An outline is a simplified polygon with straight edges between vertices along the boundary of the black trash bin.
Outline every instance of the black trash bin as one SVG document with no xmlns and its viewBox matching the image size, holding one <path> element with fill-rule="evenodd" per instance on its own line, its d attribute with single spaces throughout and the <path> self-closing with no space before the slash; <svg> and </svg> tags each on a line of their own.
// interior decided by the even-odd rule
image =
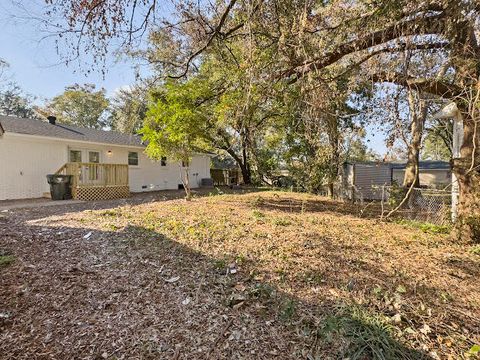
<svg viewBox="0 0 480 360">
<path fill-rule="evenodd" d="M 72 175 L 62 175 L 48 174 L 47 177 L 47 181 L 50 185 L 50 191 L 52 200 L 66 200 L 72 198 L 71 187 L 71 181 Z"/>
</svg>

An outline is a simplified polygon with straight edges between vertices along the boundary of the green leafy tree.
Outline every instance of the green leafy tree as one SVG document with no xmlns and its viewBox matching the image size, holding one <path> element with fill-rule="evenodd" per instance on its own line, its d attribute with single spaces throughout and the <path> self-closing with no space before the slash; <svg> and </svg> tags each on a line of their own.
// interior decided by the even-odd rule
<svg viewBox="0 0 480 360">
<path fill-rule="evenodd" d="M 56 116 L 59 122 L 76 126 L 99 129 L 105 127 L 108 123 L 106 114 L 109 104 L 106 94 L 105 89 L 96 90 L 95 85 L 91 84 L 80 85 L 76 84 L 75 85 L 66 87 L 63 93 L 53 98 L 42 111 L 47 115 L 52 115 Z"/>
<path fill-rule="evenodd" d="M 123 89 L 123 88 L 116 91 L 114 95 L 110 100 L 109 116 L 108 123 L 113 130 L 119 131 L 125 133 L 136 133 L 142 126 L 146 115 L 147 107 L 147 100 L 145 94 L 145 90 L 139 87 L 131 87 Z"/>
<path fill-rule="evenodd" d="M 151 94 L 152 102 L 146 116 L 144 127 L 139 131 L 143 134 L 143 139 L 147 142 L 146 153 L 150 158 L 160 160 L 163 156 L 179 162 L 180 169 L 187 200 L 191 200 L 191 190 L 189 178 L 189 164 L 192 157 L 197 151 L 209 149 L 205 137 L 208 133 L 206 117 L 205 113 L 200 110 L 197 105 L 198 92 L 203 90 L 196 87 L 191 83 L 177 84 L 171 82 L 163 88 Z"/>
<path fill-rule="evenodd" d="M 425 138 L 422 151 L 422 159 L 427 160 L 438 160 L 449 161 L 452 157 L 452 153 L 451 149 L 447 146 L 442 138 L 433 132 L 428 132 Z"/>
<path fill-rule="evenodd" d="M 25 94 L 22 90 L 17 84 L 13 83 L 9 83 L 3 90 L 0 90 L 0 114 L 10 116 L 14 116 L 24 118 L 37 118 L 39 117 L 35 111 L 33 103 L 34 99 L 31 95 Z"/>
</svg>

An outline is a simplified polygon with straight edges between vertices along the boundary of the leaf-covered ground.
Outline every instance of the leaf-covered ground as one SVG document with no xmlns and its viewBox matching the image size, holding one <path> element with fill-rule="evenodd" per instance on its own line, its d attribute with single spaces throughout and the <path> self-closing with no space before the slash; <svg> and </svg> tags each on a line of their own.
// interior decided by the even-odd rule
<svg viewBox="0 0 480 360">
<path fill-rule="evenodd" d="M 11 211 L 0 213 L 0 264 L 0 358 L 11 359 L 327 359 L 473 359 L 480 343 L 480 252 L 478 246 L 454 243 L 434 227 L 421 227 L 360 217 L 356 207 L 312 195 L 277 192 L 253 192 L 200 197 L 189 203 L 179 199 L 156 201 L 136 197 L 128 201 L 112 201 L 93 205 L 89 203 Z"/>
</svg>

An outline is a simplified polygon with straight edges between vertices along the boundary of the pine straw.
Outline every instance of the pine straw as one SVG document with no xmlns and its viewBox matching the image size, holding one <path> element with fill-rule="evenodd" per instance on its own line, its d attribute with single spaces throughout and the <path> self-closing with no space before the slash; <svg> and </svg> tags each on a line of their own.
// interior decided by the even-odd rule
<svg viewBox="0 0 480 360">
<path fill-rule="evenodd" d="M 109 202 L 100 210 L 85 210 L 86 204 L 9 212 L 0 218 L 0 251 L 16 260 L 0 268 L 0 357 L 15 359 L 77 358 L 82 359 L 337 359 L 411 359 L 426 358 L 463 359 L 473 344 L 480 342 L 480 293 L 478 289 L 480 257 L 469 250 L 469 245 L 455 245 L 445 235 L 429 233 L 404 225 L 357 217 L 357 208 L 310 195 L 275 192 L 260 192 L 238 195 L 223 195 L 199 198 L 191 202 L 172 200 L 144 203 Z"/>
</svg>

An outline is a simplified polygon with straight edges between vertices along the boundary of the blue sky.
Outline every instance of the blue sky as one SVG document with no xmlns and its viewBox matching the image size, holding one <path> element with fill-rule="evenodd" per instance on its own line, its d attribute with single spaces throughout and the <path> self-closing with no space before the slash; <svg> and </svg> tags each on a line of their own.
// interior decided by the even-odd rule
<svg viewBox="0 0 480 360">
<path fill-rule="evenodd" d="M 22 20 L 22 10 L 16 7 L 8 0 L 2 0 L 0 4 L 0 22 L 1 26 L 0 37 L 0 57 L 10 64 L 10 75 L 26 92 L 41 98 L 49 98 L 61 93 L 66 86 L 74 84 L 93 83 L 99 88 L 104 87 L 110 95 L 116 88 L 133 83 L 135 79 L 134 62 L 123 60 L 119 63 L 111 58 L 108 62 L 108 70 L 104 76 L 98 72 L 94 72 L 87 75 L 83 69 L 77 63 L 73 63 L 68 66 L 61 62 L 52 39 L 40 41 L 44 34 L 38 30 L 39 24 L 34 21 Z M 24 1 L 34 9 L 37 1 Z"/>
<path fill-rule="evenodd" d="M 40 101 L 46 98 L 50 98 L 61 93 L 66 86 L 74 84 L 93 83 L 98 88 L 105 88 L 109 96 L 118 88 L 134 83 L 135 79 L 135 63 L 124 59 L 120 61 L 108 59 L 107 72 L 103 75 L 99 72 L 85 73 L 85 68 L 81 68 L 77 62 L 67 65 L 61 62 L 52 39 L 40 41 L 44 34 L 39 31 L 39 25 L 36 21 L 22 19 L 24 12 L 12 4 L 11 0 L 0 0 L 0 57 L 10 64 L 10 77 L 17 82 L 25 92 L 38 97 Z M 383 156 L 386 151 L 383 135 L 372 129 L 367 129 L 368 146 Z M 38 4 L 42 4 L 42 0 L 23 0 L 22 2 L 30 10 L 40 12 Z"/>
</svg>

